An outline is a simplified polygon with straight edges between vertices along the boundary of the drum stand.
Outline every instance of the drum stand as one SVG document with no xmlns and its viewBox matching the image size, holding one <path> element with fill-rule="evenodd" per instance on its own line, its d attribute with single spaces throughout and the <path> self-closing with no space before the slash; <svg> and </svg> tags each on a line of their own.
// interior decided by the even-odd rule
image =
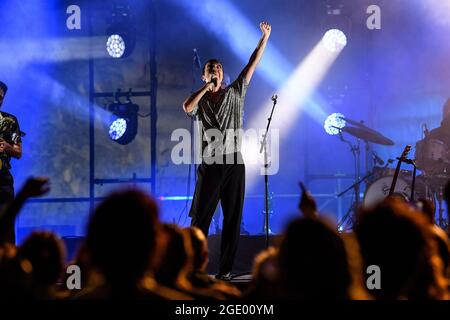
<svg viewBox="0 0 450 320">
<path fill-rule="evenodd" d="M 350 149 L 354 157 L 355 161 L 355 182 L 350 186 L 346 189 L 337 195 L 337 197 L 341 197 L 350 190 L 354 188 L 355 197 L 346 214 L 342 217 L 337 226 L 339 231 L 343 231 L 345 226 L 351 221 L 351 227 L 353 227 L 354 219 L 354 214 L 357 210 L 361 202 L 360 197 L 360 185 L 375 174 L 369 170 L 369 142 L 365 140 L 366 157 L 365 162 L 367 172 L 365 176 L 361 178 L 361 168 L 360 143 L 360 139 L 357 139 L 357 144 L 355 145 L 348 141 L 344 139 L 341 132 L 339 134 L 341 141 L 342 141 L 350 145 Z"/>
<path fill-rule="evenodd" d="M 442 229 L 447 230 L 447 225 L 446 227 L 447 222 L 445 220 L 443 216 L 444 211 L 443 204 L 443 187 L 441 186 L 440 185 L 437 191 L 435 191 L 435 192 L 438 203 L 438 223 L 437 223 Z"/>
<path fill-rule="evenodd" d="M 342 142 L 349 144 L 352 153 L 355 161 L 355 182 L 350 186 L 346 189 L 337 195 L 337 197 L 340 197 L 349 191 L 349 190 L 354 189 L 355 197 L 353 201 L 345 215 L 341 219 L 338 224 L 338 230 L 342 231 L 344 226 L 347 225 L 347 221 L 350 220 L 353 226 L 353 217 L 352 213 L 358 208 L 360 201 L 360 184 L 365 180 L 372 174 L 367 175 L 361 179 L 360 176 L 360 139 L 357 139 L 357 144 L 353 145 L 352 143 L 348 141 L 343 138 L 342 132 L 339 132 L 339 136 Z"/>
<path fill-rule="evenodd" d="M 351 213 L 356 211 L 359 205 L 360 201 L 358 201 L 359 199 L 355 197 L 355 199 L 351 205 L 350 206 L 347 212 L 342 218 L 338 224 L 338 228 L 340 231 L 345 224 L 346 222 L 350 217 L 351 222 L 353 223 L 353 217 L 351 217 Z M 349 190 L 354 189 L 355 193 L 359 192 L 360 188 L 359 187 L 361 183 L 365 181 L 369 178 L 375 174 L 372 172 L 370 173 L 369 173 L 365 176 L 357 181 L 346 189 L 337 195 L 337 197 L 340 197 L 349 191 Z"/>
</svg>

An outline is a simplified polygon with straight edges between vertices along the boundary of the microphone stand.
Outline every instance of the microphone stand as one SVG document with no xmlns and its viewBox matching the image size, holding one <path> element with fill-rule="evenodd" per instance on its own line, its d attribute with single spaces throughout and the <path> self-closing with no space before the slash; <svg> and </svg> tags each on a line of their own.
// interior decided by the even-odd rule
<svg viewBox="0 0 450 320">
<path fill-rule="evenodd" d="M 265 219 L 264 223 L 265 235 L 265 244 L 267 249 L 269 246 L 269 202 L 268 179 L 268 166 L 267 143 L 267 137 L 272 118 L 277 100 L 277 95 L 273 95 L 272 98 L 273 104 L 271 112 L 269 117 L 267 120 L 267 124 L 265 133 L 262 140 L 260 149 L 260 153 L 264 152 L 264 174 L 265 196 Z"/>
<path fill-rule="evenodd" d="M 191 161 L 189 164 L 189 168 L 187 182 L 187 191 L 185 207 L 183 210 L 187 210 L 187 206 L 188 206 L 191 187 L 191 183 L 192 163 L 194 160 L 194 184 L 197 179 L 197 164 L 195 163 L 196 157 L 194 143 L 195 145 L 194 136 L 195 138 L 194 129 L 194 123 L 197 118 L 197 114 L 195 117 L 191 117 L 190 125 L 191 139 Z M 194 49 L 194 56 L 192 64 L 192 79 L 191 94 L 195 93 L 196 79 L 197 81 L 196 74 L 197 74 L 196 70 L 199 69 L 200 62 L 199 60 L 197 66 L 197 61 L 198 57 L 196 49 Z M 179 219 L 181 219 L 181 214 Z"/>
</svg>

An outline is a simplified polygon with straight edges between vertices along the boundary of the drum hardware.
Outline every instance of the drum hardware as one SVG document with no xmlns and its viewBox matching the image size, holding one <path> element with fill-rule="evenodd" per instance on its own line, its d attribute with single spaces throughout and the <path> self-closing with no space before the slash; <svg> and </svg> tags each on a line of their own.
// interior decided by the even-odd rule
<svg viewBox="0 0 450 320">
<path fill-rule="evenodd" d="M 444 205 L 443 207 L 444 196 L 443 192 L 445 184 L 448 180 L 449 176 L 445 174 L 441 174 L 429 175 L 424 174 L 419 176 L 418 177 L 419 181 L 422 181 L 425 186 L 429 189 L 433 197 L 433 201 L 435 197 L 437 201 L 437 208 L 434 206 L 438 213 L 438 218 L 436 222 L 439 226 L 445 230 L 448 225 L 448 221 L 445 220 L 444 215 Z"/>
<path fill-rule="evenodd" d="M 384 136 L 380 133 L 368 127 L 361 122 L 359 122 L 343 117 L 339 117 L 342 119 L 351 124 L 355 126 L 355 127 L 346 126 L 340 129 L 364 141 L 382 145 L 394 145 L 394 142 L 390 139 Z"/>
<path fill-rule="evenodd" d="M 346 213 L 338 224 L 338 229 L 339 231 L 343 230 L 343 227 L 348 219 L 353 223 L 353 217 L 352 213 L 356 210 L 359 205 L 360 201 L 360 183 L 366 179 L 366 176 L 364 179 L 360 179 L 360 139 L 358 138 L 355 145 L 349 141 L 344 139 L 341 129 L 339 132 L 339 136 L 341 141 L 346 143 L 350 146 L 350 150 L 354 158 L 355 164 L 355 182 L 343 192 L 338 196 L 341 196 L 351 189 L 355 189 L 354 190 L 355 197 L 352 204 Z"/>
<path fill-rule="evenodd" d="M 336 196 L 340 197 L 350 190 L 354 189 L 355 196 L 353 202 L 350 206 L 346 214 L 343 216 L 338 224 L 338 229 L 340 232 L 349 220 L 352 228 L 354 219 L 353 214 L 358 208 L 360 204 L 360 184 L 375 174 L 369 170 L 369 155 L 370 147 L 369 143 L 373 143 L 383 145 L 394 145 L 393 141 L 387 138 L 380 133 L 364 125 L 362 121 L 358 122 L 347 118 L 340 117 L 348 123 L 354 125 L 354 127 L 346 126 L 342 128 L 339 128 L 339 136 L 341 141 L 349 144 L 352 153 L 355 161 L 355 179 L 354 183 Z M 366 175 L 361 179 L 361 165 L 360 142 L 362 139 L 365 143 L 365 155 Z M 357 138 L 357 142 L 355 145 L 344 139 L 342 132 L 345 132 Z"/>
<path fill-rule="evenodd" d="M 342 196 L 349 191 L 349 190 L 354 189 L 355 195 L 357 192 L 358 196 L 350 206 L 346 213 L 339 222 L 337 226 L 340 231 L 344 228 L 343 227 L 349 219 L 349 217 L 351 221 L 353 224 L 353 217 L 351 214 L 357 210 L 359 205 L 359 188 L 360 184 L 368 179 L 375 174 L 372 172 L 362 178 L 357 181 L 346 189 L 337 195 L 337 197 L 341 197 Z"/>
<path fill-rule="evenodd" d="M 450 169 L 450 157 L 449 146 L 441 140 L 431 138 L 428 134 L 425 134 L 425 138 L 416 142 L 415 159 L 418 168 L 423 172 L 422 177 L 431 190 L 433 194 L 436 198 L 438 203 L 438 219 L 437 224 L 445 230 L 449 221 L 450 216 L 447 211 L 447 222 L 444 218 L 443 197 L 443 189 L 450 176 L 447 171 Z"/>
<path fill-rule="evenodd" d="M 417 188 L 416 179 L 416 166 L 414 161 L 406 157 L 411 150 L 411 146 L 407 146 L 400 157 L 397 157 L 398 161 L 394 175 L 389 175 L 383 176 L 374 181 L 366 190 L 363 201 L 363 206 L 368 208 L 378 203 L 387 197 L 395 195 L 402 197 L 405 201 L 414 202 L 418 198 L 426 198 L 432 201 L 434 207 L 436 206 L 433 196 L 424 180 L 419 176 L 419 189 Z M 401 164 L 404 163 L 409 164 L 413 166 L 412 179 L 411 178 L 401 174 Z"/>
</svg>

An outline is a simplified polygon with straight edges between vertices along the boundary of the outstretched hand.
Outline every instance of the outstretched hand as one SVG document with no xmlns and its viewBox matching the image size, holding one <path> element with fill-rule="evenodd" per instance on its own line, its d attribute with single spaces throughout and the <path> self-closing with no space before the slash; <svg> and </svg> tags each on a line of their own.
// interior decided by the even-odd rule
<svg viewBox="0 0 450 320">
<path fill-rule="evenodd" d="M 34 197 L 38 197 L 43 195 L 49 192 L 50 188 L 49 183 L 49 178 L 45 177 L 31 177 L 30 179 L 29 177 L 20 191 L 21 196 L 22 196 L 26 198 Z"/>
<path fill-rule="evenodd" d="M 260 30 L 261 30 L 264 37 L 268 38 L 270 36 L 271 30 L 271 25 L 269 23 L 265 22 L 261 22 L 259 26 L 260 26 Z"/>
<path fill-rule="evenodd" d="M 303 212 L 304 216 L 309 218 L 313 218 L 317 217 L 317 206 L 316 202 L 314 198 L 306 189 L 302 182 L 299 182 L 302 192 L 301 199 L 299 205 L 299 209 Z"/>
</svg>

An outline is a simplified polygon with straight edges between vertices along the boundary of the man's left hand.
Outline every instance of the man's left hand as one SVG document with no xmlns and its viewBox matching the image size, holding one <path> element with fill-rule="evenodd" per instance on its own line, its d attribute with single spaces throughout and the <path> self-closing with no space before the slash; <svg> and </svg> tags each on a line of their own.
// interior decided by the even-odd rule
<svg viewBox="0 0 450 320">
<path fill-rule="evenodd" d="M 271 25 L 269 23 L 265 22 L 261 22 L 260 24 L 260 28 L 264 37 L 267 38 L 270 36 L 271 30 Z"/>
</svg>

